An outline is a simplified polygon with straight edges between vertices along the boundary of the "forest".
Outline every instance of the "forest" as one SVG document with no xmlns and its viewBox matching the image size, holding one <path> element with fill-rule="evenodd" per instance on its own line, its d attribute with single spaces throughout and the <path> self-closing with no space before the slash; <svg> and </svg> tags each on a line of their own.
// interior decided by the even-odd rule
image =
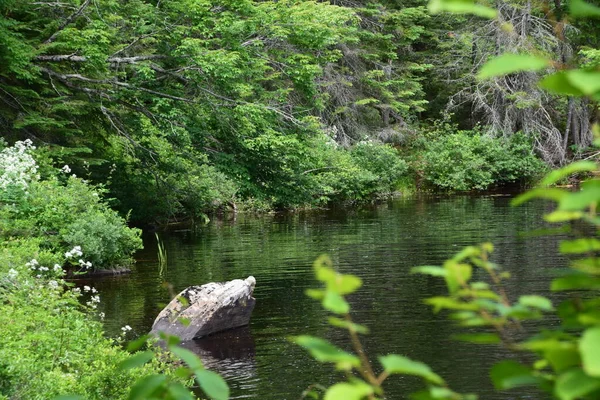
<svg viewBox="0 0 600 400">
<path fill-rule="evenodd" d="M 438 279 L 444 292 L 424 295 L 422 300 L 435 312 L 448 311 L 454 324 L 464 330 L 459 340 L 521 354 L 494 364 L 489 375 L 496 391 L 530 388 L 562 400 L 599 398 L 600 394 L 599 238 L 600 72 L 600 5 L 597 0 L 427 0 L 0 0 L 0 400 L 59 399 L 228 399 L 231 392 L 225 380 L 173 337 L 161 336 L 162 348 L 126 323 L 120 336 L 106 334 L 107 321 L 124 310 L 114 310 L 121 293 L 111 298 L 80 278 L 108 270 L 128 271 L 149 241 L 141 232 L 164 232 L 171 226 L 218 227 L 220 236 L 243 244 L 239 236 L 230 236 L 223 222 L 245 215 L 295 215 L 338 207 L 356 211 L 395 198 L 511 193 L 512 204 L 544 204 L 535 236 L 557 234 L 560 274 L 543 273 L 546 293 L 513 293 L 510 273 L 495 263 L 491 243 L 457 249 L 458 241 L 444 237 L 445 222 L 430 221 L 402 234 L 402 241 L 430 228 L 445 242 L 443 265 L 412 265 L 405 274 L 418 276 L 425 289 Z M 399 375 L 418 378 L 424 389 L 410 396 L 416 399 L 477 399 L 408 354 L 385 354 L 369 360 L 363 343 L 369 328 L 353 320 L 355 293 L 371 275 L 345 269 L 335 255 L 316 259 L 311 273 L 323 287 L 304 289 L 318 304 L 307 312 L 308 320 L 327 312 L 326 324 L 349 335 L 344 350 L 317 335 L 305 323 L 306 332 L 285 332 L 285 338 L 304 349 L 320 364 L 334 364 L 337 381 L 328 387 L 316 385 L 297 396 L 340 400 L 389 398 L 387 382 Z M 165 277 L 173 263 L 156 233 L 158 281 L 154 290 L 174 291 Z M 351 227 L 319 252 L 336 252 L 355 233 Z M 207 275 L 216 279 L 237 268 L 227 258 Z M 484 232 L 494 213 L 473 222 L 466 232 Z M 529 222 L 530 214 L 509 218 L 512 225 Z M 411 214 L 426 215 L 419 202 Z M 144 312 L 154 312 L 156 305 L 143 304 Z M 286 250 L 300 253 L 295 241 Z"/>
<path fill-rule="evenodd" d="M 197 0 L 143 1 L 2 1 L 0 107 L 0 129 L 7 145 L 30 138 L 54 166 L 68 165 L 76 175 L 104 186 L 119 212 L 140 224 L 160 224 L 183 219 L 201 219 L 214 211 L 291 209 L 370 201 L 399 192 L 483 190 L 514 183 L 521 186 L 536 181 L 545 170 L 585 156 L 592 141 L 591 125 L 599 113 L 595 99 L 553 96 L 537 87 L 537 78 L 546 71 L 525 71 L 500 79 L 478 81 L 475 73 L 493 55 L 535 51 L 559 65 L 597 67 L 599 28 L 593 20 L 562 21 L 567 3 L 499 2 L 500 20 L 492 22 L 478 16 L 427 12 L 426 1 L 201 1 Z"/>
</svg>

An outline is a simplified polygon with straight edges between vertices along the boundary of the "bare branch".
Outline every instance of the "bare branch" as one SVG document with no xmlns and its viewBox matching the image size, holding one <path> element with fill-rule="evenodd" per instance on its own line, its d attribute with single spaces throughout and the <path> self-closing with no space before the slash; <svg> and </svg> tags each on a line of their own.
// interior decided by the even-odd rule
<svg viewBox="0 0 600 400">
<path fill-rule="evenodd" d="M 78 17 L 82 14 L 86 7 L 90 4 L 91 0 L 85 0 L 80 7 L 63 22 L 59 27 L 56 32 L 53 33 L 43 44 L 48 44 L 53 42 L 61 31 L 65 28 Z"/>
</svg>

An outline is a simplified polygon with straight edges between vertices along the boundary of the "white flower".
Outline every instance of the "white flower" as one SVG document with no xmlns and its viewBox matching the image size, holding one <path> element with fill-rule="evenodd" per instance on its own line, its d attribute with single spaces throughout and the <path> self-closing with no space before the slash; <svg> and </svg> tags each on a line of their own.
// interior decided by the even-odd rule
<svg viewBox="0 0 600 400">
<path fill-rule="evenodd" d="M 100 303 L 100 296 L 98 295 L 94 295 L 96 296 L 92 296 L 91 299 L 90 299 L 92 303 Z"/>
<path fill-rule="evenodd" d="M 8 272 L 8 276 L 13 279 L 17 277 L 18 275 L 18 271 L 15 270 L 11 268 Z"/>
<path fill-rule="evenodd" d="M 122 331 L 126 333 L 127 331 L 131 331 L 132 329 L 129 325 L 125 325 L 125 326 L 121 328 Z"/>
<path fill-rule="evenodd" d="M 37 173 L 38 167 L 30 152 L 36 148 L 32 144 L 31 140 L 27 139 L 28 140 L 16 142 L 13 147 L 9 147 L 0 151 L 0 190 L 10 187 L 16 187 L 26 191 L 30 182 L 40 179 Z"/>
<path fill-rule="evenodd" d="M 71 168 L 67 165 L 64 165 L 61 169 L 62 172 L 67 173 L 67 174 L 71 172 Z"/>
<path fill-rule="evenodd" d="M 99 314 L 99 318 L 102 320 L 104 320 L 105 317 L 105 313 L 104 312 L 100 312 Z"/>
<path fill-rule="evenodd" d="M 58 264 L 55 264 L 53 268 L 54 272 L 63 272 L 63 271 L 62 267 Z"/>
<path fill-rule="evenodd" d="M 38 261 L 35 259 L 30 260 L 28 263 L 27 263 L 24 265 L 32 267 L 32 269 L 35 269 L 35 266 L 39 265 Z"/>
<path fill-rule="evenodd" d="M 80 246 L 73 246 L 75 247 L 71 250 L 65 253 L 65 258 L 70 258 L 75 256 L 78 257 L 82 256 L 83 254 Z M 82 261 L 81 259 L 80 262 Z"/>
<path fill-rule="evenodd" d="M 81 289 L 76 287 L 77 288 L 73 288 L 72 291 L 77 294 L 81 293 Z"/>
<path fill-rule="evenodd" d="M 99 293 L 98 292 L 93 286 L 91 289 L 91 292 L 95 294 L 95 293 Z"/>
<path fill-rule="evenodd" d="M 58 289 L 58 285 L 59 286 L 57 281 L 56 280 L 52 280 L 48 282 L 48 286 L 52 289 Z"/>
<path fill-rule="evenodd" d="M 39 269 L 39 270 L 43 272 L 48 271 L 49 271 L 49 268 L 44 266 L 40 266 Z"/>
<path fill-rule="evenodd" d="M 85 285 L 83 288 L 83 289 L 85 292 L 89 292 L 91 290 L 90 286 Z"/>
</svg>

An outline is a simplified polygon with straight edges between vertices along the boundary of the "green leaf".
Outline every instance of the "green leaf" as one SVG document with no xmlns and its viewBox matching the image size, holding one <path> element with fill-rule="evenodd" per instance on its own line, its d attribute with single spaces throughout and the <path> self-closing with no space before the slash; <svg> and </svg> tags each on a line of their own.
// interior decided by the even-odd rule
<svg viewBox="0 0 600 400">
<path fill-rule="evenodd" d="M 562 400 L 573 400 L 579 398 L 596 390 L 600 389 L 600 380 L 598 379 L 587 376 L 581 369 L 577 368 L 578 369 L 571 369 L 561 375 L 557 378 L 554 390 L 555 395 Z"/>
<path fill-rule="evenodd" d="M 126 370 L 139 367 L 143 365 L 152 359 L 155 354 L 151 351 L 147 351 L 143 352 L 139 352 L 134 355 L 129 357 L 118 365 L 118 370 Z"/>
<path fill-rule="evenodd" d="M 81 396 L 77 395 L 60 395 L 56 397 L 54 397 L 54 400 L 85 400 L 85 398 Z"/>
<path fill-rule="evenodd" d="M 389 374 L 401 374 L 419 376 L 434 384 L 443 385 L 444 381 L 441 377 L 433 372 L 428 365 L 421 362 L 415 361 L 403 356 L 392 354 L 385 356 L 379 357 L 380 362 L 384 368 L 384 371 Z"/>
<path fill-rule="evenodd" d="M 325 290 L 319 289 L 307 289 L 306 288 L 305 293 L 307 296 L 320 301 L 324 299 L 325 295 Z"/>
<path fill-rule="evenodd" d="M 450 260 L 444 264 L 444 268 L 447 272 L 445 278 L 450 294 L 454 294 L 460 289 L 462 285 L 467 283 L 470 279 L 472 275 L 472 267 L 468 264 L 460 263 Z"/>
<path fill-rule="evenodd" d="M 328 388 L 324 396 L 324 400 L 360 400 L 367 396 L 373 394 L 373 388 L 369 385 L 361 381 L 355 381 L 351 383 L 338 383 Z"/>
<path fill-rule="evenodd" d="M 335 313 L 340 314 L 347 314 L 350 310 L 350 306 L 343 297 L 339 294 L 335 292 L 327 290 L 325 297 L 322 302 L 323 307 L 328 310 Z"/>
<path fill-rule="evenodd" d="M 496 389 L 501 390 L 505 390 L 523 386 L 527 386 L 537 384 L 541 379 L 534 376 L 533 377 L 531 369 L 513 360 L 506 360 L 498 363 L 493 366 L 490 372 L 491 378 Z"/>
<path fill-rule="evenodd" d="M 484 344 L 496 344 L 502 342 L 497 334 L 489 333 L 475 333 L 473 334 L 461 334 L 453 335 L 452 338 L 458 340 L 471 343 Z"/>
<path fill-rule="evenodd" d="M 354 292 L 362 286 L 362 281 L 359 277 L 352 275 L 338 274 L 335 281 L 335 286 L 336 290 L 339 294 L 344 295 L 350 294 Z"/>
<path fill-rule="evenodd" d="M 196 380 L 206 395 L 215 400 L 228 400 L 230 391 L 228 386 L 224 379 L 218 374 L 214 372 L 203 369 L 198 369 L 193 371 L 196 376 Z"/>
<path fill-rule="evenodd" d="M 204 368 L 200 358 L 191 351 L 187 349 L 181 347 L 175 346 L 170 346 L 169 349 L 171 352 L 186 363 L 190 369 L 195 370 Z"/>
<path fill-rule="evenodd" d="M 138 350 L 144 345 L 145 345 L 149 337 L 149 335 L 144 335 L 139 338 L 133 341 L 129 342 L 127 346 L 127 350 L 130 352 L 134 352 Z"/>
<path fill-rule="evenodd" d="M 448 297 L 436 296 L 438 297 L 427 298 L 424 302 L 434 307 L 434 312 L 438 312 L 442 309 L 473 311 L 479 310 L 479 305 L 472 303 L 461 302 L 457 300 Z"/>
<path fill-rule="evenodd" d="M 448 12 L 460 14 L 471 14 L 486 18 L 495 18 L 497 14 L 497 10 L 483 5 L 474 3 L 473 1 L 465 0 L 429 0 L 428 7 L 429 11 L 434 14 L 446 11 Z"/>
<path fill-rule="evenodd" d="M 574 193 L 570 193 L 562 198 L 559 203 L 559 210 L 574 211 L 584 210 L 588 207 L 597 203 L 600 199 L 600 180 L 588 180 L 582 184 L 580 190 Z"/>
<path fill-rule="evenodd" d="M 167 377 L 164 375 L 151 375 L 138 380 L 132 388 L 129 395 L 128 400 L 146 400 L 152 396 L 162 385 L 166 383 Z"/>
<path fill-rule="evenodd" d="M 561 241 L 559 247 L 559 251 L 564 254 L 576 254 L 587 253 L 587 252 L 600 250 L 600 240 L 592 238 L 579 238 L 581 239 L 567 240 Z"/>
<path fill-rule="evenodd" d="M 579 350 L 581 355 L 583 366 L 583 370 L 589 375 L 595 377 L 600 377 L 600 327 L 594 327 L 586 330 L 581 337 L 579 344 Z"/>
<path fill-rule="evenodd" d="M 600 72 L 592 71 L 588 71 L 580 69 L 574 69 L 566 72 L 567 78 L 571 84 L 579 90 L 585 95 L 590 96 L 600 91 Z"/>
<path fill-rule="evenodd" d="M 159 337 L 164 341 L 165 341 L 167 346 L 174 346 L 180 343 L 180 339 L 178 336 L 174 335 L 170 335 L 163 332 L 159 332 Z"/>
<path fill-rule="evenodd" d="M 505 53 L 486 62 L 480 70 L 477 77 L 482 80 L 517 72 L 530 71 L 538 71 L 549 67 L 551 63 L 549 59 L 528 54 L 523 54 Z"/>
<path fill-rule="evenodd" d="M 443 268 L 438 266 L 417 266 L 419 267 L 414 267 L 411 269 L 411 273 L 425 274 L 428 275 L 438 277 L 444 277 L 447 275 L 447 271 Z"/>
<path fill-rule="evenodd" d="M 474 246 L 468 246 L 464 248 L 460 251 L 460 252 L 454 255 L 451 260 L 457 262 L 459 262 L 472 257 L 478 257 L 481 253 L 480 249 Z"/>
<path fill-rule="evenodd" d="M 569 14 L 574 17 L 600 17 L 600 8 L 594 5 L 592 5 L 582 0 L 571 0 L 569 3 Z"/>
<path fill-rule="evenodd" d="M 544 218 L 547 222 L 554 223 L 564 222 L 569 221 L 581 219 L 584 215 L 584 213 L 580 211 L 556 211 L 551 213 L 544 216 Z"/>
<path fill-rule="evenodd" d="M 569 193 L 565 189 L 552 188 L 537 188 L 528 191 L 516 197 L 511 201 L 511 205 L 517 206 L 526 202 L 532 199 L 544 199 L 553 200 L 557 202 L 561 200 L 565 196 Z M 558 180 L 562 178 L 556 179 Z"/>
<path fill-rule="evenodd" d="M 365 326 L 358 324 L 349 321 L 334 317 L 329 317 L 328 322 L 333 326 L 350 330 L 354 331 L 361 334 L 369 334 L 369 329 Z"/>
<path fill-rule="evenodd" d="M 318 280 L 327 284 L 333 283 L 335 280 L 337 274 L 336 271 L 329 267 L 325 266 L 319 265 L 315 262 L 314 271 L 315 269 L 315 275 L 317 279 Z"/>
<path fill-rule="evenodd" d="M 293 337 L 290 340 L 309 351 L 313 358 L 320 362 L 329 362 L 338 364 L 342 367 L 346 366 L 354 367 L 358 367 L 360 364 L 359 358 L 334 346 L 325 340 L 320 338 L 306 335 L 299 336 Z"/>
<path fill-rule="evenodd" d="M 592 172 L 598 169 L 598 165 L 594 162 L 582 160 L 583 161 L 577 161 L 566 166 L 560 169 L 553 171 L 549 174 L 542 180 L 541 185 L 551 185 L 567 177 L 576 173 L 587 172 Z"/>
<path fill-rule="evenodd" d="M 560 95 L 571 96 L 582 96 L 583 92 L 578 88 L 571 83 L 566 72 L 561 71 L 553 74 L 549 75 L 544 78 L 539 82 L 539 86 L 549 92 Z"/>
<path fill-rule="evenodd" d="M 196 399 L 185 386 L 178 382 L 173 382 L 169 384 L 167 389 L 169 394 L 171 395 L 173 399 L 182 400 L 194 400 Z"/>
<path fill-rule="evenodd" d="M 557 372 L 562 372 L 572 367 L 580 365 L 581 359 L 575 347 L 571 346 L 569 347 L 565 345 L 564 348 L 551 349 L 544 352 L 544 356 L 547 361 L 551 364 L 553 369 Z"/>
<path fill-rule="evenodd" d="M 553 309 L 552 302 L 548 299 L 542 296 L 536 295 L 524 295 L 519 298 L 519 304 L 530 307 L 539 309 L 545 311 L 552 311 Z"/>
<path fill-rule="evenodd" d="M 577 273 L 554 279 L 551 284 L 551 290 L 554 291 L 579 290 L 589 289 L 594 290 L 600 290 L 600 279 L 586 275 L 588 274 Z"/>
</svg>

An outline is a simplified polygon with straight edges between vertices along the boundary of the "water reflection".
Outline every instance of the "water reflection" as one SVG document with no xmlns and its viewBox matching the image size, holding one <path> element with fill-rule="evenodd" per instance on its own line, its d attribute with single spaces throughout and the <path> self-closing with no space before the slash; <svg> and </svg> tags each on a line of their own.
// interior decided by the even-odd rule
<svg viewBox="0 0 600 400">
<path fill-rule="evenodd" d="M 245 385 L 252 384 L 257 378 L 257 367 L 255 357 L 255 344 L 249 327 L 243 327 L 215 334 L 199 339 L 183 342 L 181 346 L 190 350 L 200 357 L 205 367 L 220 374 L 227 380 L 233 379 L 241 385 Z"/>
<path fill-rule="evenodd" d="M 514 297 L 524 293 L 546 293 L 551 269 L 564 263 L 556 254 L 556 240 L 543 237 L 522 237 L 518 233 L 540 228 L 546 205 L 534 202 L 518 208 L 509 207 L 509 197 L 455 197 L 451 198 L 424 198 L 394 201 L 369 209 L 270 215 L 256 218 L 239 215 L 236 221 L 215 221 L 195 232 L 179 232 L 163 236 L 169 263 L 164 275 L 160 275 L 156 259 L 155 238 L 149 236 L 134 273 L 126 278 L 104 279 L 95 283 L 103 298 L 102 311 L 106 312 L 108 333 L 118 334 L 121 326 L 129 324 L 140 334 L 147 332 L 157 314 L 171 298 L 164 284 L 169 281 L 176 293 L 190 285 L 255 276 L 257 283 L 254 296 L 257 300 L 250 327 L 252 333 L 217 341 L 193 344 L 200 355 L 218 371 L 226 376 L 235 396 L 266 400 L 297 399 L 305 388 L 315 383 L 327 385 L 340 378 L 331 368 L 314 362 L 305 352 L 287 340 L 289 335 L 308 334 L 326 337 L 341 347 L 348 349 L 348 339 L 325 323 L 326 315 L 317 303 L 304 295 L 305 288 L 316 286 L 312 272 L 312 261 L 321 254 L 328 253 L 339 271 L 359 275 L 364 280 L 364 288 L 350 298 L 356 321 L 371 327 L 371 334 L 365 338 L 366 348 L 371 355 L 398 353 L 428 363 L 458 391 L 475 392 L 485 399 L 506 399 L 507 393 L 494 393 L 488 378 L 488 367 L 506 354 L 497 347 L 476 346 L 451 340 L 451 336 L 460 331 L 441 315 L 434 315 L 422 300 L 427 297 L 446 293 L 443 283 L 436 278 L 410 274 L 411 267 L 418 265 L 438 265 L 464 246 L 491 240 L 497 246 L 492 260 L 502 265 L 514 275 L 507 288 L 509 295 Z M 408 378 L 391 379 L 386 388 L 390 398 L 406 398 L 406 393 L 420 387 L 419 381 Z"/>
</svg>

